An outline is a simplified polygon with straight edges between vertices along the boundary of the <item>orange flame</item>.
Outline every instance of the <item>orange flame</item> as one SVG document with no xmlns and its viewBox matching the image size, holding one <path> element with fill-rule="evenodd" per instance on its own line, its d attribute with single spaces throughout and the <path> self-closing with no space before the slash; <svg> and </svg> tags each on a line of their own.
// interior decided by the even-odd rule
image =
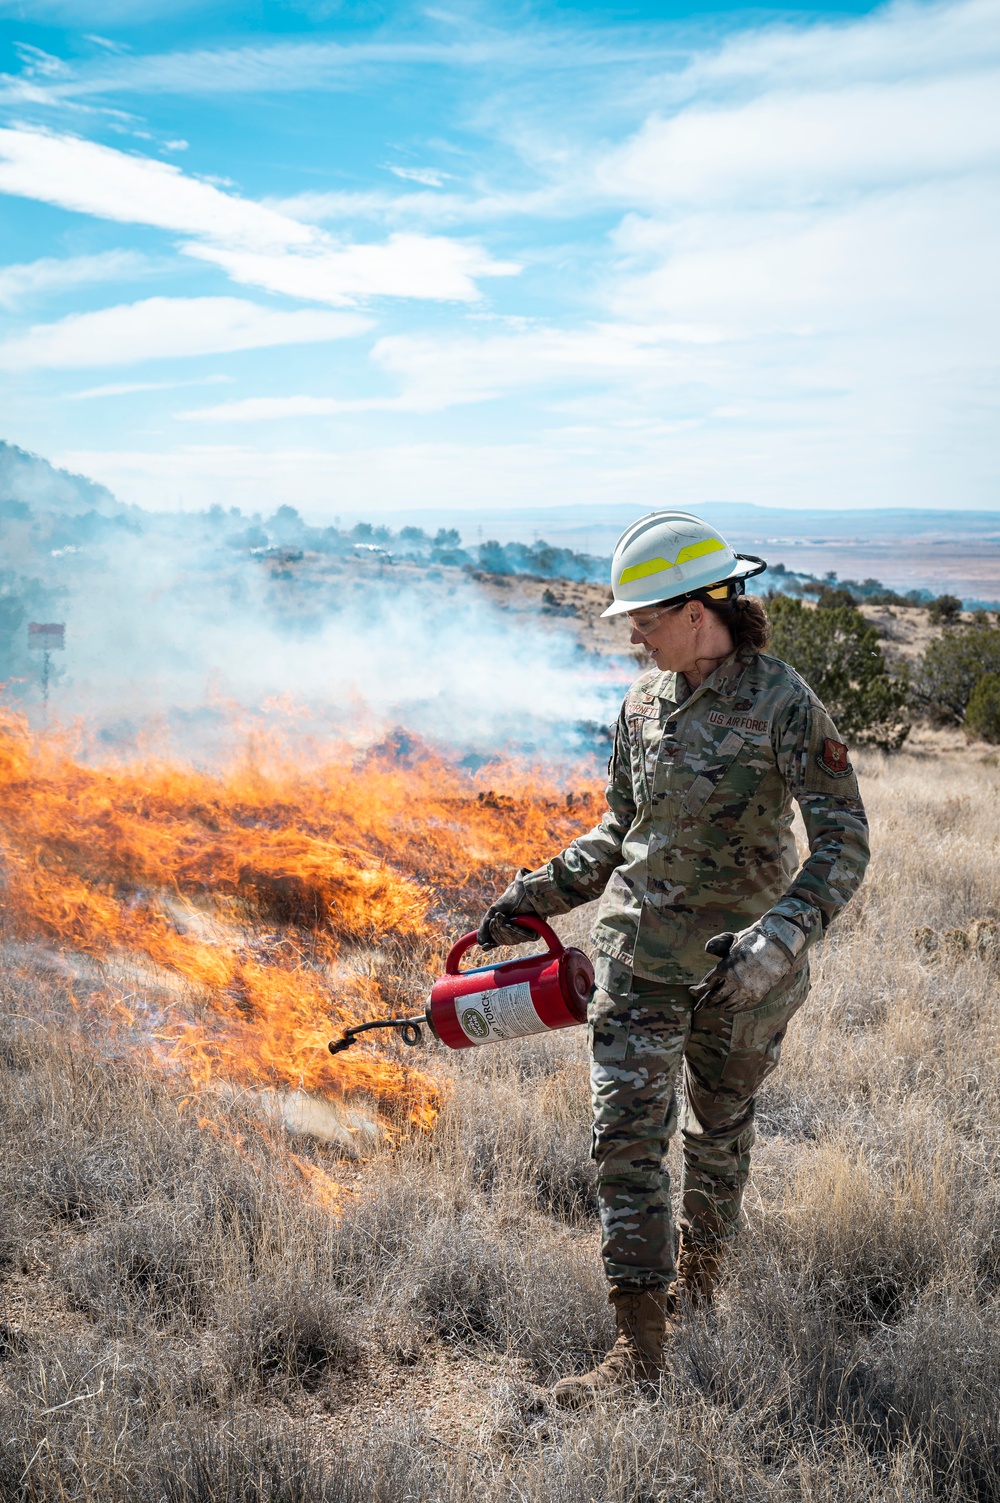
<svg viewBox="0 0 1000 1503">
<path fill-rule="evenodd" d="M 0 706 L 0 853 L 5 873 L 4 907 L 9 928 L 91 957 L 103 970 L 108 1007 L 128 1019 L 127 986 L 114 986 L 115 965 L 139 966 L 146 988 L 163 994 L 151 1043 L 158 1059 L 201 1087 L 217 1080 L 342 1098 L 363 1097 L 376 1104 L 382 1123 L 432 1126 L 441 1092 L 436 1081 L 400 1058 L 399 1046 L 383 1041 L 332 1058 L 325 1047 L 332 1033 L 363 1018 L 419 1010 L 447 945 L 519 863 L 539 861 L 566 842 L 597 809 L 592 793 L 569 797 L 528 767 L 492 768 L 488 784 L 408 740 L 405 757 L 391 744 L 363 755 L 341 746 L 308 764 L 291 748 L 257 745 L 255 758 L 214 773 L 139 757 L 134 762 L 92 767 L 73 755 L 66 734 L 36 735 L 20 714 Z"/>
</svg>

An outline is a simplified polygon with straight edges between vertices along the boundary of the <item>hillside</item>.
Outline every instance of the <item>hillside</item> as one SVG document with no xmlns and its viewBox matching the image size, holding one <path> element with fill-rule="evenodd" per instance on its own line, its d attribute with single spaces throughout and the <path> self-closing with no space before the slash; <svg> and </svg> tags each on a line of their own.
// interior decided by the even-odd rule
<svg viewBox="0 0 1000 1503">
<path fill-rule="evenodd" d="M 57 468 L 41 457 L 29 453 L 10 443 L 0 440 L 0 515 L 17 517 L 19 511 L 26 506 L 36 512 L 66 515 L 79 515 L 92 512 L 104 517 L 119 517 L 138 511 L 120 502 L 107 488 L 85 477 Z"/>
</svg>

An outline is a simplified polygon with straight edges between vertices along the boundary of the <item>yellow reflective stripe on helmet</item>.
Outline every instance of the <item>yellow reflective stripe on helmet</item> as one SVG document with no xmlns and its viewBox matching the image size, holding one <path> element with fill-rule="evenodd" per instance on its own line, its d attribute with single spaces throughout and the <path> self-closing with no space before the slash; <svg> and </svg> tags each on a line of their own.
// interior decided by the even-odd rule
<svg viewBox="0 0 1000 1503">
<path fill-rule="evenodd" d="M 682 549 L 678 555 L 677 564 L 679 565 L 717 551 L 725 551 L 725 545 L 721 540 L 714 538 L 709 538 L 702 541 L 688 545 Z"/>
<path fill-rule="evenodd" d="M 623 570 L 619 582 L 622 585 L 656 574 L 717 551 L 725 551 L 726 545 L 718 539 L 710 538 L 686 546 L 681 549 L 676 560 L 672 562 L 659 556 L 639 564 L 633 565 Z"/>
<path fill-rule="evenodd" d="M 728 598 L 730 587 L 728 583 L 719 586 L 710 588 L 704 592 L 714 599 L 723 599 Z"/>
<path fill-rule="evenodd" d="M 671 561 L 658 557 L 640 564 L 631 566 L 625 569 L 620 576 L 620 584 L 625 584 L 666 570 L 675 567 Z"/>
</svg>

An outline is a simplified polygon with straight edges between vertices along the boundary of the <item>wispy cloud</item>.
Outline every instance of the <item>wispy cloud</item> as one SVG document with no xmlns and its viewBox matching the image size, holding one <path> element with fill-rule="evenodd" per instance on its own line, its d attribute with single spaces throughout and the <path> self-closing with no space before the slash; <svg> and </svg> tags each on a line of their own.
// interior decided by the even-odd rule
<svg viewBox="0 0 1000 1503">
<path fill-rule="evenodd" d="M 121 58 L 107 57 L 63 67 L 60 77 L 52 79 L 47 91 L 49 102 L 111 94 L 253 94 L 367 88 L 377 75 L 396 70 L 441 69 L 456 73 L 486 74 L 505 71 L 543 76 L 579 70 L 596 76 L 613 67 L 675 63 L 691 50 L 680 45 L 675 31 L 661 27 L 560 25 L 533 23 L 524 16 L 518 25 L 506 28 L 484 24 L 473 16 L 424 14 L 423 36 L 415 37 L 390 26 L 373 35 L 346 42 L 318 38 L 187 49 Z M 10 99 L 17 100 L 22 80 L 15 76 L 4 79 Z"/>
<path fill-rule="evenodd" d="M 387 169 L 400 179 L 416 182 L 424 186 L 434 188 L 440 188 L 451 175 L 435 169 L 402 166 L 389 164 Z"/>
<path fill-rule="evenodd" d="M 445 238 L 397 233 L 382 244 L 359 244 L 308 255 L 290 253 L 282 255 L 206 244 L 191 244 L 184 247 L 189 254 L 219 266 L 235 281 L 309 301 L 345 305 L 379 296 L 470 302 L 479 299 L 478 277 L 515 275 L 521 268 L 515 263 L 494 261 L 477 246 Z"/>
<path fill-rule="evenodd" d="M 75 137 L 24 129 L 0 129 L 0 191 L 118 222 L 147 225 L 219 241 L 275 250 L 310 244 L 315 240 L 315 231 L 287 216 L 188 176 L 173 164 L 133 155 Z"/>
<path fill-rule="evenodd" d="M 307 311 L 283 312 L 233 298 L 157 298 L 68 317 L 55 323 L 35 326 L 22 335 L 0 342 L 0 368 L 9 370 L 93 367 L 214 354 L 283 345 L 323 342 L 358 335 L 370 327 L 369 321 L 357 315 Z"/>
<path fill-rule="evenodd" d="M 806 207 L 830 198 L 972 172 L 1000 164 L 1000 112 L 996 108 L 1000 78 L 1000 59 L 991 67 L 981 66 L 961 76 L 897 83 L 890 89 L 844 81 L 840 87 L 804 94 L 781 88 L 739 105 L 689 108 L 668 119 L 653 117 L 621 149 L 608 153 L 599 164 L 603 193 L 637 206 L 724 206 L 728 213 L 745 206 L 758 211 L 780 206 Z"/>
<path fill-rule="evenodd" d="M 361 412 L 414 410 L 404 398 L 372 398 L 342 399 L 302 394 L 284 397 L 254 397 L 176 413 L 176 417 L 181 420 L 201 422 L 247 424 L 305 417 L 322 417 Z"/>
<path fill-rule="evenodd" d="M 305 394 L 251 397 L 176 414 L 179 418 L 203 422 L 249 423 L 366 412 L 430 413 L 486 401 L 529 388 L 545 388 L 562 393 L 589 388 L 605 393 L 610 386 L 644 380 L 662 386 L 692 380 L 691 348 L 714 343 L 713 331 L 694 327 L 620 323 L 569 331 L 540 327 L 483 337 L 435 338 L 428 336 L 392 336 L 378 340 L 371 353 L 372 364 L 395 382 L 399 393 L 357 398 Z"/>
<path fill-rule="evenodd" d="M 110 251 L 92 255 L 67 258 L 42 258 L 32 262 L 0 267 L 0 306 L 13 310 L 35 296 L 62 292 L 89 284 L 128 280 L 141 276 L 151 268 L 147 258 L 130 251 Z"/>
<path fill-rule="evenodd" d="M 154 391 L 178 389 L 184 387 L 225 384 L 231 383 L 235 378 L 222 374 L 207 375 L 209 376 L 167 381 L 138 381 L 109 383 L 65 394 L 68 401 L 114 398 L 124 395 Z"/>
<path fill-rule="evenodd" d="M 338 306 L 377 296 L 473 302 L 479 296 L 476 278 L 517 274 L 518 264 L 496 261 L 476 245 L 437 236 L 399 233 L 381 244 L 341 244 L 313 226 L 185 174 L 173 164 L 129 154 L 79 138 L 21 129 L 4 129 L 0 131 L 0 190 L 98 217 L 174 231 L 194 237 L 181 246 L 187 254 L 220 267 L 234 281 L 303 299 Z"/>
</svg>

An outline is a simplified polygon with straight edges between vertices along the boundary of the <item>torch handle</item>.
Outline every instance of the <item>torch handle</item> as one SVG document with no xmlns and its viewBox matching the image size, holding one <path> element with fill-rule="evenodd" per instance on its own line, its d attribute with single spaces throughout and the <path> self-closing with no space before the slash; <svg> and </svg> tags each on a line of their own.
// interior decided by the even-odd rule
<svg viewBox="0 0 1000 1503">
<path fill-rule="evenodd" d="M 532 915 L 519 915 L 507 921 L 533 930 L 547 942 L 549 955 L 556 958 L 564 952 L 562 943 L 552 928 L 540 918 Z M 457 941 L 448 955 L 444 972 L 449 975 L 460 975 L 459 968 L 460 962 L 465 953 L 477 943 L 477 931 L 473 931 Z"/>
</svg>

